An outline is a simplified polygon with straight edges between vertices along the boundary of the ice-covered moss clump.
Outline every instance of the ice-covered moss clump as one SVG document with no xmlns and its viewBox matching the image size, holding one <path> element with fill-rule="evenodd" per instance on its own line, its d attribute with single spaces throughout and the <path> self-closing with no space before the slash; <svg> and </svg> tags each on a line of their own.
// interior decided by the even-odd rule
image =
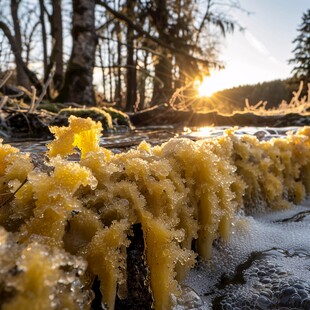
<svg viewBox="0 0 310 310">
<path fill-rule="evenodd" d="M 86 267 L 86 261 L 81 258 L 70 255 L 60 248 L 46 245 L 41 237 L 37 236 L 33 236 L 33 240 L 27 243 L 19 244 L 13 234 L 0 229 L 0 305 L 1 309 L 65 309 L 83 309 L 90 305 L 92 294 L 90 290 L 87 286 L 87 281 L 85 273 Z"/>
<path fill-rule="evenodd" d="M 233 129 L 227 130 L 223 136 L 208 140 L 192 141 L 188 139 L 173 139 L 159 146 L 152 147 L 145 142 L 125 153 L 115 154 L 99 146 L 101 125 L 90 120 L 71 116 L 69 127 L 51 127 L 56 139 L 48 145 L 46 165 L 50 168 L 44 171 L 34 168 L 28 156 L 7 145 L 0 144 L 0 160 L 1 196 L 0 223 L 3 227 L 3 251 L 10 251 L 9 262 L 0 260 L 0 272 L 6 298 L 2 306 L 27 308 L 29 295 L 38 294 L 37 304 L 43 309 L 84 307 L 89 308 L 89 292 L 94 281 L 98 279 L 103 303 L 107 309 L 114 309 L 116 297 L 124 300 L 128 295 L 128 251 L 136 225 L 140 225 L 144 260 L 146 276 L 143 285 L 149 286 L 155 309 L 171 309 L 176 299 L 182 295 L 181 283 L 190 268 L 194 266 L 197 255 L 205 259 L 212 259 L 213 240 L 229 240 L 235 216 L 239 211 L 252 209 L 259 204 L 260 210 L 283 209 L 304 199 L 309 190 L 310 162 L 310 128 L 305 128 L 284 138 L 261 141 L 248 135 L 236 136 Z M 68 159 L 73 152 L 80 152 L 80 160 L 73 162 Z M 77 269 L 75 276 L 67 277 L 67 273 Z M 3 276 L 8 270 L 12 270 L 13 275 Z M 74 289 L 79 292 L 79 299 L 75 297 Z M 62 288 L 64 293 L 63 297 L 57 294 Z M 7 236 L 11 238 L 7 246 Z M 38 291 L 30 291 L 36 287 Z"/>
</svg>

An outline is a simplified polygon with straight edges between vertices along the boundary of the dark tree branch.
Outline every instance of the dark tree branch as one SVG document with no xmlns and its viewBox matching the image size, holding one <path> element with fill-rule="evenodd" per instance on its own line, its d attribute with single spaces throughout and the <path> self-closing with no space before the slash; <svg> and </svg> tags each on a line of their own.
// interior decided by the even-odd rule
<svg viewBox="0 0 310 310">
<path fill-rule="evenodd" d="M 38 79 L 35 73 L 29 69 L 23 60 L 20 53 L 20 50 L 16 41 L 7 25 L 1 21 L 0 22 L 0 29 L 3 31 L 9 42 L 16 61 L 16 66 L 23 69 L 23 70 L 28 77 L 30 81 L 36 88 L 40 90 L 42 89 L 42 85 Z"/>
<path fill-rule="evenodd" d="M 200 24 L 199 28 L 197 32 L 196 43 L 197 45 L 198 40 L 206 21 L 207 20 L 210 13 L 210 9 L 212 0 L 208 0 L 206 11 L 202 20 Z"/>
<path fill-rule="evenodd" d="M 158 38 L 153 36 L 148 32 L 138 25 L 125 15 L 112 9 L 110 6 L 103 1 L 99 0 L 96 0 L 96 4 L 103 6 L 107 11 L 113 15 L 118 19 L 124 22 L 130 27 L 137 31 L 140 35 L 145 37 L 163 47 L 168 49 L 172 52 L 183 55 L 184 56 L 189 60 L 193 60 L 194 61 L 199 62 L 207 66 L 211 66 L 218 67 L 218 63 L 217 62 L 211 61 L 197 57 L 191 55 L 181 49 L 177 48 L 172 45 L 166 43 Z"/>
<path fill-rule="evenodd" d="M 45 13 L 46 9 L 45 8 L 44 2 L 43 0 L 39 0 L 40 12 L 40 20 L 42 33 L 42 37 L 43 55 L 44 75 L 45 77 L 47 74 L 48 59 L 47 52 L 47 35 L 45 21 Z"/>
</svg>

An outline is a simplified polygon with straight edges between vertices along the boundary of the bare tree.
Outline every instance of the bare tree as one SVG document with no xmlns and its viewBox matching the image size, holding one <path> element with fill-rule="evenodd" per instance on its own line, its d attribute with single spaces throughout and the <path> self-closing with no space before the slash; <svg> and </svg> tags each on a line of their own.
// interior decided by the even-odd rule
<svg viewBox="0 0 310 310">
<path fill-rule="evenodd" d="M 35 73 L 28 67 L 29 63 L 30 53 L 33 38 L 35 34 L 38 23 L 35 19 L 31 24 L 27 23 L 27 27 L 22 28 L 21 22 L 23 19 L 22 17 L 33 13 L 32 7 L 26 8 L 24 7 L 22 12 L 19 12 L 22 1 L 20 0 L 11 0 L 9 4 L 9 9 L 4 13 L 0 14 L 0 28 L 7 40 L 15 59 L 16 69 L 16 76 L 17 84 L 26 88 L 29 89 L 32 84 L 40 91 L 42 88 L 42 84 Z"/>
<path fill-rule="evenodd" d="M 40 90 L 42 86 L 36 75 L 29 68 L 35 62 L 42 61 L 44 72 L 42 80 L 46 81 L 54 64 L 55 72 L 50 89 L 57 92 L 49 92 L 53 99 L 64 102 L 74 102 L 86 105 L 96 105 L 93 87 L 93 71 L 95 64 L 95 53 L 98 39 L 100 43 L 98 50 L 98 66 L 102 66 L 104 98 L 110 101 L 116 101 L 118 107 L 123 107 L 129 112 L 137 108 L 142 109 L 150 104 L 167 103 L 176 88 L 182 87 L 202 73 L 208 73 L 209 68 L 220 65 L 215 48 L 211 43 L 210 35 L 213 31 L 211 25 L 218 29 L 221 35 L 233 30 L 235 23 L 214 8 L 219 3 L 214 0 L 204 0 L 204 5 L 199 8 L 206 10 L 199 15 L 197 10 L 198 2 L 193 0 L 149 0 L 145 1 L 123 0 L 112 1 L 104 0 L 73 0 L 69 2 L 58 0 L 49 1 L 37 0 L 11 0 L 7 2 L 5 15 L 0 12 L 0 27 L 15 57 L 18 83 L 29 88 L 32 83 Z M 63 42 L 70 21 L 72 21 L 72 44 Z M 31 21 L 22 17 L 31 11 Z M 235 4 L 235 0 L 225 0 L 221 3 Z M 68 46 L 72 50 L 69 58 L 67 51 Z M 73 6 L 67 11 L 69 3 Z M 127 94 L 122 98 L 123 93 Z"/>
<path fill-rule="evenodd" d="M 14 36 L 6 25 L 0 24 L 1 29 L 3 30 L 8 39 L 15 57 L 16 64 L 17 82 L 20 85 L 30 90 L 30 81 L 23 67 L 22 52 L 22 39 L 20 25 L 20 20 L 18 14 L 19 5 L 20 1 L 18 0 L 11 0 L 11 13 L 13 22 L 14 30 Z"/>
<path fill-rule="evenodd" d="M 43 61 L 44 75 L 45 77 L 48 73 L 47 74 L 48 64 L 48 59 L 47 40 L 47 34 L 45 20 L 45 13 L 46 9 L 45 8 L 44 2 L 43 0 L 39 0 L 40 14 L 40 19 L 42 38 L 43 56 Z"/>
<path fill-rule="evenodd" d="M 140 72 L 139 81 L 133 74 L 133 67 L 142 72 L 146 68 L 141 68 L 142 63 L 147 64 L 148 76 L 153 76 L 153 87 L 151 103 L 156 104 L 169 101 L 176 87 L 182 87 L 192 81 L 200 75 L 206 75 L 213 66 L 218 68 L 222 66 L 217 57 L 218 53 L 215 48 L 215 41 L 219 39 L 220 35 L 225 36 L 226 33 L 234 30 L 234 26 L 239 23 L 232 20 L 229 14 L 223 13 L 218 7 L 223 4 L 235 9 L 240 9 L 234 0 L 226 0 L 220 4 L 212 0 L 205 0 L 199 8 L 197 1 L 189 0 L 166 0 L 134 1 L 135 5 L 134 11 L 130 7 L 131 1 L 123 0 L 123 6 L 117 10 L 111 6 L 108 0 L 96 0 L 97 4 L 105 8 L 108 14 L 112 15 L 117 21 L 126 25 L 127 81 L 131 83 L 136 80 L 136 84 L 142 81 Z M 127 83 L 126 89 L 127 95 L 127 110 L 131 109 L 133 100 L 137 101 L 135 93 L 138 88 L 140 98 L 145 98 L 141 93 L 140 85 L 133 86 Z M 148 54 L 148 59 L 143 59 L 138 51 L 147 48 Z M 220 30 L 215 40 L 210 39 L 215 28 Z M 149 66 L 147 60 L 152 61 Z M 203 8 L 206 11 L 200 14 Z M 129 35 L 134 32 L 133 38 Z"/>
<path fill-rule="evenodd" d="M 156 103 L 167 102 L 171 96 L 173 91 L 172 88 L 172 56 L 170 50 L 161 46 L 158 46 L 157 50 L 161 56 L 157 56 L 157 60 L 155 66 L 155 74 L 156 80 L 154 80 L 152 103 Z M 168 22 L 168 6 L 166 0 L 157 0 L 153 2 L 153 6 L 150 8 L 148 10 L 154 25 L 158 33 L 159 40 L 160 40 L 170 45 L 171 43 L 171 37 L 168 31 L 169 27 Z M 157 79 L 161 81 L 162 85 L 157 82 Z"/>
<path fill-rule="evenodd" d="M 134 49 L 134 29 L 130 25 L 127 29 L 126 41 L 127 47 L 127 68 L 126 91 L 127 89 L 126 98 L 126 108 L 125 106 L 126 111 L 132 112 L 136 103 L 137 99 L 137 82 L 136 63 Z M 133 19 L 134 17 L 135 0 L 126 0 L 127 16 Z"/>
<path fill-rule="evenodd" d="M 4 33 L 8 40 L 15 58 L 17 74 L 17 80 L 18 84 L 28 89 L 29 88 L 30 90 L 30 85 L 33 84 L 36 88 L 40 90 L 42 89 L 42 85 L 38 79 L 35 73 L 28 68 L 26 64 L 22 58 L 20 51 L 19 46 L 11 32 L 9 28 L 4 22 L 0 21 L 0 28 Z"/>
<path fill-rule="evenodd" d="M 117 21 L 115 24 L 116 33 L 117 39 L 117 77 L 115 89 L 115 101 L 117 106 L 121 108 L 122 98 L 122 73 L 121 69 L 122 65 L 122 29 L 120 23 Z"/>
<path fill-rule="evenodd" d="M 75 102 L 81 104 L 90 106 L 95 105 L 95 99 L 93 85 L 93 72 L 95 61 L 95 53 L 97 40 L 95 32 L 95 0 L 73 0 L 72 33 L 72 49 L 70 58 L 68 63 L 64 81 L 64 85 L 60 92 L 57 100 L 65 102 Z"/>
<path fill-rule="evenodd" d="M 55 67 L 55 72 L 53 78 L 53 86 L 52 90 L 57 93 L 59 92 L 63 85 L 64 73 L 63 45 L 63 31 L 62 8 L 62 0 L 51 0 L 52 8 L 52 13 L 47 15 L 50 23 L 52 47 L 48 63 L 47 69 L 44 76 L 44 80 L 47 80 L 51 70 L 54 65 Z"/>
</svg>

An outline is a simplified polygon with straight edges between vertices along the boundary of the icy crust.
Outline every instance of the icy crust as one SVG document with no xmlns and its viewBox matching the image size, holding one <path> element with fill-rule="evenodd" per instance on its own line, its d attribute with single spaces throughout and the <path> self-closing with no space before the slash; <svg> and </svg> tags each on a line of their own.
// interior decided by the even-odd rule
<svg viewBox="0 0 310 310">
<path fill-rule="evenodd" d="M 87 282 L 85 278 L 86 262 L 82 259 L 71 255 L 62 249 L 45 245 L 41 237 L 34 236 L 32 241 L 24 244 L 19 244 L 14 234 L 6 232 L 2 227 L 0 233 L 0 291 L 1 309 L 61 309 L 83 309 L 90 304 L 92 296 L 91 293 L 85 286 Z"/>
<path fill-rule="evenodd" d="M 81 119 L 71 116 L 69 127 L 55 127 L 51 129 L 56 138 L 48 146 L 47 171 L 42 171 L 34 167 L 28 155 L 0 142 L 0 223 L 3 227 L 3 257 L 10 257 L 9 261 L 1 260 L 0 274 L 4 275 L 6 270 L 19 270 L 1 278 L 4 298 L 0 298 L 1 307 L 9 309 L 26 309 L 28 300 L 41 309 L 75 308 L 90 308 L 91 283 L 98 277 L 102 296 L 102 306 L 108 309 L 114 309 L 116 296 L 121 299 L 127 297 L 127 252 L 133 225 L 141 224 L 144 242 L 144 258 L 148 273 L 145 285 L 149 285 L 155 309 L 170 309 L 184 303 L 181 297 L 186 295 L 180 284 L 195 263 L 197 256 L 205 261 L 211 259 L 215 241 L 220 243 L 230 239 L 237 214 L 241 212 L 253 212 L 254 206 L 260 206 L 259 211 L 288 209 L 293 203 L 301 202 L 309 191 L 310 161 L 310 129 L 306 127 L 284 138 L 261 142 L 251 136 L 236 136 L 233 129 L 226 130 L 224 135 L 213 139 L 194 142 L 188 139 L 173 139 L 160 146 L 152 147 L 144 141 L 137 148 L 125 153 L 115 154 L 98 146 L 102 126 L 88 119 Z M 80 151 L 80 161 L 71 162 L 67 156 Z M 72 260 L 69 270 L 79 270 L 71 277 L 67 277 L 68 264 Z M 76 297 L 77 290 L 82 297 Z"/>
<path fill-rule="evenodd" d="M 189 274 L 185 282 L 189 286 L 205 301 L 200 310 L 209 309 L 225 310 L 232 309 L 254 310 L 259 309 L 310 309 L 310 280 L 309 260 L 310 256 L 309 231 L 309 211 L 310 199 L 304 204 L 286 211 L 250 217 L 241 217 L 236 220 L 231 239 L 224 245 L 216 242 L 211 262 L 200 262 Z M 304 218 L 296 220 L 295 214 L 308 214 Z"/>
</svg>

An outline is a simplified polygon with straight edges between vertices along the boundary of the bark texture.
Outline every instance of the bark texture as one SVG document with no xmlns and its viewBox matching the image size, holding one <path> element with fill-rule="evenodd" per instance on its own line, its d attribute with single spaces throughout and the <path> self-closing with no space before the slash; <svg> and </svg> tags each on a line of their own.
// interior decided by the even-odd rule
<svg viewBox="0 0 310 310">
<path fill-rule="evenodd" d="M 6 25 L 2 28 L 9 41 L 10 44 L 15 57 L 16 64 L 17 84 L 26 88 L 29 89 L 31 84 L 22 64 L 22 39 L 20 27 L 20 22 L 18 14 L 19 1 L 15 0 L 11 0 L 11 12 L 13 23 L 14 31 L 14 35 L 11 34 L 9 28 L 4 29 Z"/>
<path fill-rule="evenodd" d="M 0 28 L 4 33 L 8 40 L 15 58 L 16 67 L 17 73 L 17 79 L 18 85 L 22 86 L 28 89 L 30 89 L 30 85 L 33 84 L 39 91 L 42 89 L 42 85 L 38 79 L 35 73 L 29 69 L 23 60 L 21 55 L 19 46 L 7 25 L 1 21 L 0 22 Z"/>
<path fill-rule="evenodd" d="M 134 29 L 129 26 L 127 30 L 126 40 L 127 42 L 127 85 L 126 90 L 127 88 L 126 98 L 127 98 L 125 110 L 129 112 L 133 112 L 137 99 L 137 84 L 136 65 L 136 61 L 134 55 L 135 51 L 134 46 L 135 42 L 134 33 Z M 131 0 L 127 0 L 126 5 L 128 17 L 129 16 L 133 19 L 134 13 L 135 1 Z"/>
<path fill-rule="evenodd" d="M 55 63 L 55 73 L 53 77 L 54 90 L 59 91 L 63 85 L 64 73 L 63 50 L 63 34 L 62 17 L 61 0 L 53 0 L 52 2 L 53 12 L 50 18 L 51 24 L 52 46 L 52 50 L 50 59 L 49 68 L 47 71 L 47 75 L 45 76 L 45 80 L 47 79 L 51 69 Z"/>
<path fill-rule="evenodd" d="M 97 42 L 95 30 L 95 0 L 73 0 L 73 18 L 72 35 L 73 43 L 71 55 L 68 64 L 65 76 L 64 85 L 57 99 L 58 101 L 67 102 L 73 102 L 84 105 L 91 106 L 95 105 L 95 99 L 93 85 L 93 72 L 95 61 L 96 42 Z"/>
<path fill-rule="evenodd" d="M 171 52 L 167 49 L 161 46 L 158 47 L 158 53 L 162 55 L 157 57 L 157 62 L 155 65 L 155 76 L 153 90 L 153 94 L 151 102 L 152 105 L 155 105 L 168 102 L 173 92 L 172 89 L 172 61 Z M 155 10 L 151 11 L 151 15 L 156 28 L 158 32 L 159 40 L 170 44 L 170 37 L 167 30 L 168 28 L 168 19 L 167 0 L 155 0 L 156 5 Z M 157 82 L 161 80 L 161 84 Z"/>
</svg>

